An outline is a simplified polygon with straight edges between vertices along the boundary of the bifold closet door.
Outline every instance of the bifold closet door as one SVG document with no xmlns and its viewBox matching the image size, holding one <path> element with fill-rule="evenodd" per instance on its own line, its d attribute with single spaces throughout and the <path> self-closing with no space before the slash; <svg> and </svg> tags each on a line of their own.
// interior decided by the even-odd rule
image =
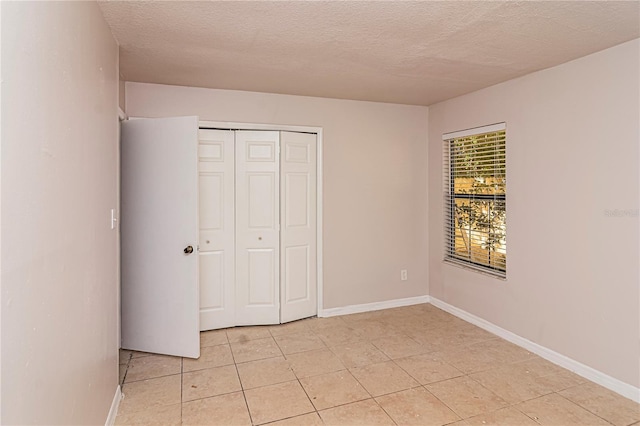
<svg viewBox="0 0 640 426">
<path fill-rule="evenodd" d="M 281 251 L 281 323 L 317 315 L 317 295 L 316 192 L 317 173 L 316 168 L 316 134 L 281 132 L 280 138 L 281 150 Z"/>
<path fill-rule="evenodd" d="M 279 131 L 236 131 L 235 143 L 236 189 L 236 308 L 235 313 L 236 325 L 278 324 L 280 320 L 279 300 L 280 296 L 280 222 Z"/>
<path fill-rule="evenodd" d="M 198 155 L 200 235 L 199 242 L 200 322 L 200 331 L 236 326 L 234 313 L 235 307 L 235 203 L 234 130 L 199 129 Z"/>
</svg>

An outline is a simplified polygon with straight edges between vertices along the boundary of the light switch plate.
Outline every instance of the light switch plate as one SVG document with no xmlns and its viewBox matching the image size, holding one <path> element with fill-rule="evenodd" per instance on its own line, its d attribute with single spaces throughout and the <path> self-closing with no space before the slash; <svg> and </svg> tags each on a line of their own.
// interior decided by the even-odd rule
<svg viewBox="0 0 640 426">
<path fill-rule="evenodd" d="M 111 209 L 111 228 L 112 230 L 116 228 L 116 223 L 117 221 L 115 209 Z"/>
</svg>

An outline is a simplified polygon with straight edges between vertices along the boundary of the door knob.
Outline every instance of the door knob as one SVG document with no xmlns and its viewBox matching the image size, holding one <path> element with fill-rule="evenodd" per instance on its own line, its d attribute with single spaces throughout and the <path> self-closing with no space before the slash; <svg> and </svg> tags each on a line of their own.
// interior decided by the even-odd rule
<svg viewBox="0 0 640 426">
<path fill-rule="evenodd" d="M 191 254 L 193 251 L 193 247 L 190 245 L 188 246 L 184 249 L 184 253 L 187 254 Z"/>
</svg>

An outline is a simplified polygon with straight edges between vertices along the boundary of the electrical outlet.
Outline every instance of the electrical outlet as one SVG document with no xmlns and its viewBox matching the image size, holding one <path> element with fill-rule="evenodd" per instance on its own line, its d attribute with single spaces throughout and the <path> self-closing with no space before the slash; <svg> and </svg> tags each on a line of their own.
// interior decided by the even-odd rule
<svg viewBox="0 0 640 426">
<path fill-rule="evenodd" d="M 402 270 L 401 271 L 401 279 L 402 281 L 406 281 L 408 278 L 408 274 L 406 269 Z"/>
</svg>

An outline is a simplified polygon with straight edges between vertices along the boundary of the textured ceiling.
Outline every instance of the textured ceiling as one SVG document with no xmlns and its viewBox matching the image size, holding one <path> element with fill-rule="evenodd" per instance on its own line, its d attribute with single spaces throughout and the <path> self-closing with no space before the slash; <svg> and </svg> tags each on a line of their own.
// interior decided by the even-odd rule
<svg viewBox="0 0 640 426">
<path fill-rule="evenodd" d="M 120 46 L 120 65 L 123 78 L 130 81 L 423 105 L 427 105 L 574 59 L 640 37 L 640 2 L 636 1 L 550 1 L 546 2 L 482 1 L 375 1 L 297 1 L 215 2 L 106 1 L 99 4 Z"/>
</svg>

